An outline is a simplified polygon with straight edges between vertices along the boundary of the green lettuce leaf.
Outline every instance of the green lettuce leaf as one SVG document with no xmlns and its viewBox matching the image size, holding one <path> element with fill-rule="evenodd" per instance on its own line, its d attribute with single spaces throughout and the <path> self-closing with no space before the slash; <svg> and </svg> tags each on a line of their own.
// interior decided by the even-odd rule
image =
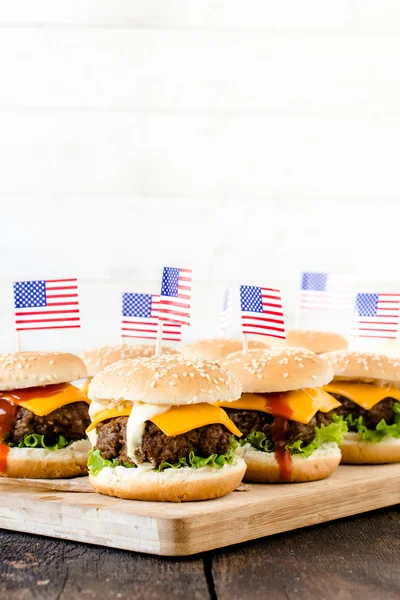
<svg viewBox="0 0 400 600">
<path fill-rule="evenodd" d="M 302 441 L 298 440 L 286 446 L 286 449 L 292 454 L 300 455 L 308 458 L 313 452 L 326 443 L 336 443 L 340 445 L 344 436 L 348 429 L 347 424 L 341 419 L 334 419 L 334 422 L 326 426 L 322 424 L 321 426 L 316 428 L 314 439 L 308 444 L 304 446 Z"/>
<path fill-rule="evenodd" d="M 250 433 L 249 435 L 244 438 L 240 438 L 239 442 L 241 446 L 245 445 L 247 443 L 251 444 L 251 446 L 261 451 L 270 452 L 274 452 L 274 443 L 269 439 L 268 439 L 264 433 L 259 431 L 255 431 Z"/>
<path fill-rule="evenodd" d="M 61 449 L 65 448 L 74 442 L 76 440 L 67 441 L 64 436 L 60 435 L 57 440 L 54 444 L 50 444 L 46 442 L 46 436 L 37 434 L 25 434 L 23 441 L 21 441 L 17 444 L 13 444 L 9 443 L 10 447 L 27 448 L 41 448 L 46 449 L 52 451 Z"/>
<path fill-rule="evenodd" d="M 154 469 L 156 472 L 160 472 L 168 468 L 176 468 L 185 467 L 200 468 L 208 466 L 218 469 L 222 468 L 226 464 L 232 464 L 235 455 L 234 452 L 238 445 L 236 440 L 233 436 L 231 445 L 227 452 L 221 455 L 213 454 L 205 458 L 195 455 L 193 451 L 189 453 L 189 456 L 180 458 L 178 462 L 172 463 L 164 462 Z"/>
<path fill-rule="evenodd" d="M 93 475 L 97 475 L 102 469 L 106 467 L 110 467 L 114 468 L 118 466 L 123 466 L 126 468 L 136 468 L 137 465 L 133 463 L 122 463 L 115 459 L 109 460 L 102 457 L 100 451 L 96 448 L 89 451 L 88 460 L 88 466 L 89 472 Z"/>
<path fill-rule="evenodd" d="M 389 426 L 383 418 L 377 425 L 375 429 L 368 429 L 363 423 L 363 417 L 361 416 L 355 419 L 351 414 L 347 415 L 344 419 L 348 426 L 349 430 L 354 431 L 361 435 L 363 440 L 376 443 L 381 441 L 387 436 L 395 438 L 400 438 L 400 403 L 396 402 L 393 407 L 394 413 L 394 423 Z"/>
<path fill-rule="evenodd" d="M 327 426 L 323 425 L 316 428 L 314 438 L 309 444 L 305 445 L 302 440 L 296 440 L 290 444 L 286 445 L 286 449 L 293 455 L 301 455 L 307 458 L 316 450 L 325 443 L 330 442 L 341 443 L 344 435 L 347 431 L 347 425 L 342 418 L 334 418 L 334 422 Z M 250 434 L 245 438 L 240 440 L 241 445 L 249 443 L 256 449 L 267 452 L 274 452 L 274 443 L 266 437 L 264 433 L 258 431 Z"/>
<path fill-rule="evenodd" d="M 225 464 L 232 464 L 234 457 L 234 452 L 238 444 L 235 438 L 232 438 L 232 443 L 227 452 L 221 455 L 213 454 L 206 458 L 200 457 L 191 452 L 187 457 L 182 457 L 175 463 L 163 462 L 153 470 L 157 472 L 161 472 L 169 468 L 178 469 L 182 467 L 187 467 L 200 468 L 206 466 L 210 466 L 218 469 L 222 468 Z M 137 465 L 132 463 L 122 463 L 115 459 L 110 460 L 104 459 L 98 449 L 94 448 L 89 452 L 88 467 L 91 474 L 96 475 L 105 467 L 110 467 L 114 468 L 118 466 L 123 466 L 127 468 L 136 468 Z"/>
</svg>

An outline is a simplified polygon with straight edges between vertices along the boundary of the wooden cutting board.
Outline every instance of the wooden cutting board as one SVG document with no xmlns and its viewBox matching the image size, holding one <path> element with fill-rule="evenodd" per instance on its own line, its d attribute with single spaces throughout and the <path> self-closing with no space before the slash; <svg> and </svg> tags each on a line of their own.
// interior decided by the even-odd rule
<svg viewBox="0 0 400 600">
<path fill-rule="evenodd" d="M 218 500 L 178 504 L 131 501 L 102 496 L 90 491 L 86 478 L 56 481 L 11 480 L 5 479 L 0 480 L 0 527 L 2 528 L 129 550 L 168 556 L 188 555 L 359 513 L 395 504 L 400 501 L 400 464 L 376 466 L 341 466 L 331 478 L 318 482 L 297 484 L 251 485 Z"/>
</svg>

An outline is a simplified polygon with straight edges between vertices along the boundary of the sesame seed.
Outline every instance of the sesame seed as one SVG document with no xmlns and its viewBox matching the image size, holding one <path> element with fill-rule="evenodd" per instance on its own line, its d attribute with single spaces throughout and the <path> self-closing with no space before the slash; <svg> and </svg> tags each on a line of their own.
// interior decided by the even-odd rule
<svg viewBox="0 0 400 600">
<path fill-rule="evenodd" d="M 123 389 L 124 392 L 128 391 L 129 389 L 126 385 Z"/>
<path fill-rule="evenodd" d="M 187 377 L 187 372 L 183 372 L 183 377 Z"/>
<path fill-rule="evenodd" d="M 155 386 L 155 381 L 152 381 L 150 385 L 150 387 L 154 388 Z"/>
<path fill-rule="evenodd" d="M 22 369 L 22 364 L 18 363 L 17 366 L 18 369 Z"/>
<path fill-rule="evenodd" d="M 289 376 L 289 373 L 284 373 L 283 376 L 285 378 Z"/>
<path fill-rule="evenodd" d="M 178 379 L 179 375 L 178 377 L 178 374 L 174 373 L 176 374 L 173 374 L 173 377 L 176 379 Z"/>
<path fill-rule="evenodd" d="M 191 372 L 190 375 L 190 377 L 194 377 L 195 376 L 193 372 Z"/>
<path fill-rule="evenodd" d="M 51 365 L 55 364 L 55 361 L 54 360 L 50 360 L 49 363 L 49 365 Z"/>
<path fill-rule="evenodd" d="M 174 386 L 177 384 L 173 381 L 170 381 L 169 384 L 169 386 L 173 387 Z"/>
</svg>

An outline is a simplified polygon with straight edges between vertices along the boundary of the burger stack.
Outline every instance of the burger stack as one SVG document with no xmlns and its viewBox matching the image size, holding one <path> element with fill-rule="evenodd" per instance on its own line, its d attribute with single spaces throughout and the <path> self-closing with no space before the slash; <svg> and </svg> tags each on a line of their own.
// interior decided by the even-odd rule
<svg viewBox="0 0 400 600">
<path fill-rule="evenodd" d="M 312 481 L 330 476 L 341 462 L 354 464 L 400 462 L 400 361 L 383 355 L 349 352 L 344 339 L 328 332 L 295 332 L 288 336 L 291 347 L 271 347 L 256 341 L 245 355 L 240 348 L 240 340 L 201 340 L 183 348 L 183 355 L 167 347 L 161 356 L 154 356 L 154 348 L 147 346 L 110 346 L 88 351 L 80 358 L 68 353 L 22 352 L 0 356 L 0 475 L 9 477 L 61 478 L 87 474 L 96 492 L 128 499 L 179 502 L 218 498 L 234 490 L 243 480 L 260 483 Z"/>
</svg>

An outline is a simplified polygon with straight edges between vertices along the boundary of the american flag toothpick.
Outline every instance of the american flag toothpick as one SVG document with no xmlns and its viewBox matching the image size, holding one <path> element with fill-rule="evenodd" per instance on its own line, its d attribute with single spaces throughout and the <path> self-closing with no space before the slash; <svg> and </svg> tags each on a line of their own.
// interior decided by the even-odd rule
<svg viewBox="0 0 400 600">
<path fill-rule="evenodd" d="M 183 325 L 190 325 L 191 315 L 191 299 L 192 277 L 192 270 L 190 269 L 168 267 L 164 267 L 162 275 L 159 311 L 159 320 L 156 347 L 156 355 L 160 355 L 162 337 L 163 323 L 171 321 Z"/>
<path fill-rule="evenodd" d="M 343 273 L 309 272 L 303 272 L 301 282 L 298 306 L 300 310 L 309 310 L 320 309 L 340 311 L 345 310 L 351 311 L 354 302 L 353 291 L 353 284 L 351 275 Z"/>
<path fill-rule="evenodd" d="M 135 293 L 122 293 L 122 300 L 121 337 L 126 338 L 157 339 L 157 335 L 159 316 L 160 296 L 155 294 Z M 182 328 L 181 324 L 168 321 L 164 324 L 162 339 L 168 341 L 181 341 L 181 336 Z"/>
<path fill-rule="evenodd" d="M 241 315 L 242 327 L 242 331 L 244 338 L 244 351 L 247 352 L 247 334 L 254 334 L 267 336 L 282 339 L 286 339 L 283 309 L 280 290 L 255 286 L 240 285 L 240 292 Z"/>
<path fill-rule="evenodd" d="M 29 330 L 61 329 L 80 328 L 80 316 L 78 290 L 78 283 L 76 278 L 60 279 L 25 281 L 13 282 L 15 317 L 15 324 L 17 344 L 17 350 L 19 350 L 19 332 Z"/>
<path fill-rule="evenodd" d="M 351 336 L 356 337 L 379 338 L 397 338 L 399 330 L 400 304 L 400 294 L 364 293 L 358 293 L 356 297 L 355 315 L 352 323 Z"/>
</svg>

